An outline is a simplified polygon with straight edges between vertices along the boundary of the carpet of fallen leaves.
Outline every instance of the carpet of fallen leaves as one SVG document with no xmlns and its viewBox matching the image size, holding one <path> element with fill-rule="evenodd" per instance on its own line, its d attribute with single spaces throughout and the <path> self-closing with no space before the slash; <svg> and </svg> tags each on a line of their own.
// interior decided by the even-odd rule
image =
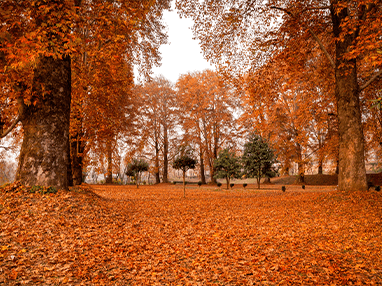
<svg viewBox="0 0 382 286">
<path fill-rule="evenodd" d="M 60 191 L 54 194 L 30 193 L 22 188 L 12 192 L 0 191 L 0 284 L 9 285 L 206 285 L 382 285 L 382 194 L 374 191 L 360 192 L 341 192 L 310 186 L 305 190 L 288 188 L 285 193 L 275 189 L 250 190 L 236 189 L 231 191 L 208 188 L 189 187 L 184 198 L 182 186 L 163 186 L 140 186 L 139 190 L 132 186 L 97 186 L 76 188 L 66 192 Z"/>
</svg>

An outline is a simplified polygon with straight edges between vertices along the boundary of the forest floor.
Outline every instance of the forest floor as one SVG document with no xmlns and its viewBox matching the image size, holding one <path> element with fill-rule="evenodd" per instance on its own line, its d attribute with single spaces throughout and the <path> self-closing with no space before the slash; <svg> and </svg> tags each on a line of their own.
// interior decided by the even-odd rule
<svg viewBox="0 0 382 286">
<path fill-rule="evenodd" d="M 235 187 L 232 191 L 210 186 L 187 186 L 185 199 L 182 186 L 169 184 L 154 186 L 118 186 L 110 185 L 84 186 L 51 194 L 30 193 L 26 188 L 14 186 L 0 190 L 0 285 L 382 285 L 382 193 L 372 190 L 364 192 L 336 192 L 333 186 L 306 186 L 305 191 L 299 186 L 287 186 L 286 192 L 281 192 L 279 185 L 263 185 L 260 190 Z"/>
</svg>

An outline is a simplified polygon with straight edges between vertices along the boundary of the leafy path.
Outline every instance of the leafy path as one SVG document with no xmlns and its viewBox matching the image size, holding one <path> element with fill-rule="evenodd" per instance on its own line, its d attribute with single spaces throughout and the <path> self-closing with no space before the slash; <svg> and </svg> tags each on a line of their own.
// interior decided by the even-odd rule
<svg viewBox="0 0 382 286">
<path fill-rule="evenodd" d="M 79 285 L 286 285 L 382 285 L 382 195 L 374 191 L 347 193 L 321 191 L 286 191 L 257 191 L 251 190 L 217 191 L 205 188 L 187 189 L 187 199 L 182 199 L 182 188 L 174 186 L 142 187 L 93 186 L 93 191 L 82 188 L 48 195 L 32 194 L 21 190 L 10 192 L 0 191 L 0 284 L 11 285 L 52 285 L 56 284 Z"/>
</svg>

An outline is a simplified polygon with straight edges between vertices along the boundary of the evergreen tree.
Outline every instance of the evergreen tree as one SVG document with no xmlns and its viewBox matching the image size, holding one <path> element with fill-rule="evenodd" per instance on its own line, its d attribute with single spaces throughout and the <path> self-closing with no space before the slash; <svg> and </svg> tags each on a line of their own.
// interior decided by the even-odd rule
<svg viewBox="0 0 382 286">
<path fill-rule="evenodd" d="M 185 196 L 185 173 L 190 169 L 195 169 L 196 163 L 197 165 L 197 160 L 193 157 L 192 150 L 185 148 L 187 147 L 182 147 L 180 153 L 175 159 L 172 166 L 173 168 L 178 170 L 182 170 L 183 174 L 183 178 L 184 198 Z"/>
<path fill-rule="evenodd" d="M 277 172 L 274 167 L 274 163 L 276 163 L 276 159 L 275 155 L 273 151 L 269 146 L 267 142 L 260 136 L 255 134 L 250 134 L 248 142 L 244 146 L 244 152 L 242 157 L 242 161 L 245 175 L 250 178 L 257 178 L 257 184 L 260 189 L 260 179 L 263 177 L 274 177 Z"/>
<path fill-rule="evenodd" d="M 214 164 L 215 174 L 214 178 L 225 178 L 226 180 L 227 186 L 227 190 L 230 185 L 230 179 L 233 178 L 239 178 L 241 173 L 241 165 L 239 161 L 239 159 L 233 152 L 229 152 L 228 148 L 224 150 L 220 151 L 217 159 L 215 159 Z"/>
<path fill-rule="evenodd" d="M 126 174 L 127 176 L 131 176 L 135 178 L 137 189 L 139 186 L 139 179 L 142 172 L 148 171 L 149 167 L 149 164 L 145 161 L 142 159 L 133 159 L 133 162 L 129 163 L 127 167 Z"/>
</svg>

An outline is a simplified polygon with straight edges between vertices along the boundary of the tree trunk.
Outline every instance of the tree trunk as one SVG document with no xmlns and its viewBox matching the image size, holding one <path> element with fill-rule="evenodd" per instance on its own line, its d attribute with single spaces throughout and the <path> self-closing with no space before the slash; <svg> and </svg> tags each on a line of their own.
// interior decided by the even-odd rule
<svg viewBox="0 0 382 286">
<path fill-rule="evenodd" d="M 159 164 L 159 148 L 157 140 L 155 143 L 155 153 L 156 151 L 155 156 L 155 178 L 156 184 L 159 184 L 160 183 L 160 179 Z"/>
<path fill-rule="evenodd" d="M 72 164 L 70 148 L 70 135 L 68 138 L 68 143 L 67 145 L 69 157 L 67 169 L 67 173 L 68 187 L 74 186 L 73 177 L 72 168 Z"/>
<path fill-rule="evenodd" d="M 168 132 L 166 124 L 163 125 L 164 131 L 163 130 L 164 134 L 163 157 L 163 164 L 164 162 L 163 169 L 163 183 L 168 183 L 168 150 L 169 146 L 168 139 Z"/>
<path fill-rule="evenodd" d="M 229 177 L 226 177 L 227 191 L 229 188 Z"/>
<path fill-rule="evenodd" d="M 183 183 L 184 195 L 184 199 L 185 197 L 185 175 L 186 171 L 184 169 L 183 171 Z"/>
<path fill-rule="evenodd" d="M 204 163 L 204 155 L 202 143 L 202 141 L 201 132 L 200 127 L 198 122 L 198 141 L 199 146 L 200 168 L 200 179 L 202 184 L 206 184 L 205 170 Z"/>
<path fill-rule="evenodd" d="M 23 184 L 32 185 L 52 186 L 62 189 L 67 189 L 68 185 L 68 167 L 70 158 L 69 151 L 69 126 L 71 94 L 71 64 L 70 57 L 65 57 L 62 59 L 55 59 L 51 57 L 41 57 L 34 71 L 33 86 L 33 91 L 37 94 L 38 98 L 37 102 L 25 108 L 25 112 L 22 121 L 24 132 L 24 137 L 20 153 L 18 169 L 16 178 Z"/>
<path fill-rule="evenodd" d="M 72 167 L 73 185 L 80 185 L 83 181 L 83 173 L 82 171 L 83 159 L 82 155 L 84 151 L 84 148 L 81 141 L 80 140 L 78 134 L 75 139 L 72 139 L 71 144 L 71 157 Z"/>
<path fill-rule="evenodd" d="M 112 182 L 112 143 L 111 141 L 107 141 L 106 145 L 107 151 L 107 170 L 106 183 L 108 184 L 112 184 L 113 180 Z"/>
<path fill-rule="evenodd" d="M 353 45 L 357 31 L 351 34 L 349 33 L 344 34 L 340 25 L 349 17 L 347 8 L 348 4 L 347 1 L 332 1 L 332 4 L 344 4 L 345 8 L 338 12 L 332 5 L 331 12 L 333 27 L 333 31 L 336 38 L 341 40 L 336 40 L 336 55 L 335 70 L 336 86 L 335 93 L 338 111 L 339 129 L 339 168 L 338 187 L 340 191 L 359 190 L 367 190 L 366 172 L 364 154 L 364 141 L 359 98 L 359 88 L 357 80 L 357 69 L 356 60 L 348 60 L 344 57 L 351 45 Z"/>
<path fill-rule="evenodd" d="M 323 161 L 321 160 L 319 160 L 318 173 L 320 175 L 324 174 L 323 173 Z"/>
<path fill-rule="evenodd" d="M 203 155 L 204 154 L 200 153 L 200 176 L 201 182 L 202 184 L 206 184 L 206 180 L 204 166 L 204 162 Z"/>
</svg>

